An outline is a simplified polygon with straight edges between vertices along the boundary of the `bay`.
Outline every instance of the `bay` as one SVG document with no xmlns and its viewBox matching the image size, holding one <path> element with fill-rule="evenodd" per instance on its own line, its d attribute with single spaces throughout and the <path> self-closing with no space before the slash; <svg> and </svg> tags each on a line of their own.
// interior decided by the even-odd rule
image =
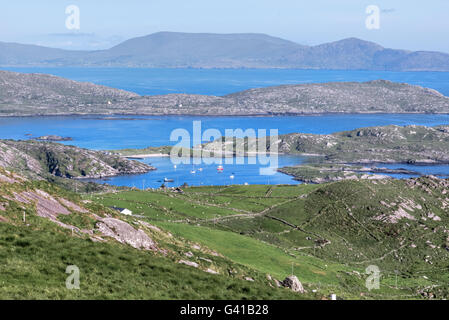
<svg viewBox="0 0 449 320">
<path fill-rule="evenodd" d="M 280 134 L 296 132 L 323 134 L 369 126 L 400 125 L 424 125 L 429 126 L 449 124 L 449 115 L 385 114 L 364 115 L 356 114 L 340 115 L 286 116 L 264 117 L 204 117 L 182 116 L 153 117 L 149 116 L 124 116 L 102 119 L 98 116 L 24 117 L 0 118 L 0 139 L 28 139 L 30 134 L 34 137 L 46 135 L 58 135 L 74 139 L 63 143 L 91 149 L 105 150 L 154 146 L 173 145 L 177 141 L 170 141 L 170 134 L 176 129 L 183 129 L 193 135 L 193 121 L 201 121 L 202 132 L 207 129 L 218 129 L 223 135 L 226 129 L 243 129 L 266 130 L 275 129 Z M 429 87 L 449 96 L 449 72 L 413 72 L 318 70 L 273 69 L 162 69 L 104 68 L 3 68 L 7 70 L 29 73 L 45 73 L 63 77 L 78 81 L 85 81 L 131 91 L 143 95 L 178 93 L 222 95 L 252 88 L 289 84 L 313 83 L 333 81 L 365 81 L 383 79 Z M 202 172 L 190 165 L 178 165 L 175 170 L 169 158 L 151 158 L 143 160 L 159 169 L 143 175 L 113 177 L 96 181 L 120 185 L 143 187 L 159 187 L 164 178 L 176 180 L 171 185 L 179 185 L 185 182 L 191 185 L 260 184 L 299 183 L 287 176 L 279 173 L 270 176 L 259 175 L 259 169 L 265 167 L 262 163 L 248 164 L 247 158 L 244 165 L 226 165 L 223 173 L 216 172 L 217 165 L 201 165 Z M 443 177 L 449 175 L 449 166 L 415 166 L 400 164 L 379 166 L 391 168 L 405 168 L 424 174 L 435 174 Z M 298 164 L 305 160 L 301 157 L 289 156 L 279 156 L 279 167 Z M 398 178 L 410 177 L 410 175 L 391 175 Z"/>
<path fill-rule="evenodd" d="M 130 148 L 144 148 L 150 146 L 175 145 L 179 141 L 170 141 L 170 136 L 174 129 L 184 129 L 193 137 L 193 121 L 199 121 L 203 132 L 207 129 L 217 129 L 224 135 L 226 129 L 253 129 L 257 132 L 260 128 L 269 134 L 271 129 L 277 130 L 279 134 L 297 132 L 323 134 L 369 126 L 390 125 L 408 125 L 412 124 L 429 126 L 449 124 L 449 115 L 383 114 L 365 115 L 355 114 L 345 115 L 295 116 L 257 117 L 218 117 L 166 116 L 161 117 L 131 116 L 127 117 L 119 116 L 106 118 L 73 116 L 59 117 L 22 117 L 0 118 L 0 139 L 29 139 L 28 133 L 35 137 L 46 135 L 56 135 L 73 138 L 73 141 L 66 141 L 61 143 L 90 149 L 103 150 Z M 248 158 L 243 159 L 244 164 L 224 164 L 224 172 L 217 172 L 218 164 L 178 165 L 176 170 L 168 157 L 163 158 L 149 158 L 142 161 L 155 166 L 157 170 L 141 175 L 128 175 L 94 180 L 95 182 L 141 188 L 156 188 L 161 186 L 164 178 L 173 179 L 173 183 L 168 183 L 167 186 L 178 186 L 186 183 L 190 185 L 267 184 L 295 184 L 299 183 L 288 176 L 275 171 L 273 175 L 260 175 L 260 169 L 268 166 L 258 161 L 254 164 L 249 164 Z M 425 174 L 433 174 L 441 176 L 449 176 L 449 166 L 415 166 L 396 164 L 394 165 L 379 165 L 390 168 L 398 168 L 402 167 Z M 281 155 L 278 159 L 278 167 L 297 165 L 305 161 L 304 157 Z M 413 175 L 390 175 L 399 178 L 407 178 Z"/>
<path fill-rule="evenodd" d="M 259 117 L 209 117 L 187 116 L 119 116 L 103 118 L 96 116 L 14 117 L 0 118 L 0 139 L 28 139 L 28 135 L 35 137 L 47 135 L 56 135 L 73 138 L 73 141 L 67 141 L 63 143 L 96 150 L 105 150 L 129 148 L 144 148 L 150 146 L 174 145 L 177 141 L 170 141 L 170 134 L 177 129 L 185 129 L 193 139 L 193 121 L 200 121 L 202 133 L 208 129 L 216 129 L 224 136 L 226 129 L 263 130 L 269 135 L 270 130 L 277 130 L 278 134 L 285 134 L 298 132 L 302 133 L 325 134 L 354 129 L 362 127 L 391 125 L 417 125 L 432 126 L 449 124 L 449 115 L 443 114 L 435 115 L 427 114 L 340 114 L 338 115 L 287 116 Z"/>
<path fill-rule="evenodd" d="M 223 171 L 216 170 L 221 159 L 214 159 L 218 163 L 208 164 L 202 163 L 198 165 L 188 164 L 177 164 L 175 168 L 169 157 L 146 158 L 142 161 L 157 168 L 158 169 L 145 174 L 135 175 L 124 175 L 101 179 L 86 180 L 101 183 L 107 183 L 112 185 L 134 187 L 141 189 L 150 188 L 158 188 L 163 184 L 169 187 L 176 186 L 180 186 L 185 183 L 191 186 L 220 186 L 236 184 L 265 184 L 269 185 L 286 184 L 299 184 L 300 182 L 292 179 L 292 177 L 272 170 L 270 175 L 260 174 L 260 168 L 268 168 L 268 165 L 262 163 L 256 159 L 255 164 L 250 164 L 250 158 L 233 158 L 231 164 L 225 164 L 223 159 Z M 284 155 L 277 158 L 277 165 L 280 167 L 300 164 L 305 157 Z M 173 182 L 164 182 L 165 177 Z M 237 164 L 239 160 L 244 164 Z"/>
</svg>

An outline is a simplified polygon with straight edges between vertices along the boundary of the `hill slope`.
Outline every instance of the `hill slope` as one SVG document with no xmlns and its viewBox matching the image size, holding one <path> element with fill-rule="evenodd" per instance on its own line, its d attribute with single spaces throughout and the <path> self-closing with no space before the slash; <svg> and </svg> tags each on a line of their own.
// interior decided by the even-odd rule
<svg viewBox="0 0 449 320">
<path fill-rule="evenodd" d="M 234 262 L 203 246 L 199 248 L 197 244 L 171 234 L 134 217 L 121 216 L 115 211 L 87 200 L 81 200 L 78 195 L 63 190 L 47 182 L 35 182 L 0 168 L 0 283 L 0 299 L 191 299 L 306 299 L 314 296 L 309 294 L 299 294 L 283 288 L 277 288 L 263 273 Z M 80 290 L 67 290 L 66 285 L 66 267 L 75 265 L 80 271 Z M 186 265 L 192 259 L 196 266 Z"/>
<path fill-rule="evenodd" d="M 323 298 L 334 292 L 342 299 L 372 299 L 449 298 L 447 267 L 449 255 L 449 201 L 447 197 L 448 181 L 429 177 L 408 180 L 346 181 L 321 185 L 277 186 L 229 186 L 184 188 L 182 193 L 168 190 L 148 191 L 127 191 L 81 197 L 43 181 L 35 182 L 0 168 L 0 262 L 1 298 L 10 298 L 183 299 L 280 299 Z M 291 274 L 292 267 L 308 293 L 298 294 L 286 289 L 278 289 L 276 280 Z M 81 290 L 66 290 L 65 285 L 65 267 L 76 264 L 82 272 Z M 381 273 L 380 288 L 369 291 L 365 285 L 365 267 L 377 265 Z M 108 208 L 113 206 L 130 208 L 136 216 L 123 216 Z"/>
<path fill-rule="evenodd" d="M 141 174 L 155 169 L 155 168 L 141 162 L 126 159 L 108 152 L 96 151 L 56 143 L 40 142 L 31 140 L 27 141 L 0 140 L 0 167 L 12 170 L 25 176 L 32 179 L 49 181 L 69 190 L 84 192 L 89 192 L 103 190 L 114 190 L 116 187 L 101 185 L 75 178 L 94 178 L 121 175 L 122 174 Z"/>
<path fill-rule="evenodd" d="M 74 81 L 50 75 L 40 74 L 24 74 L 12 72 L 0 71 L 0 106 L 2 114 L 16 113 L 20 114 L 37 115 L 41 113 L 46 114 L 57 114 L 63 110 L 66 114 L 75 113 L 92 112 L 97 108 L 101 107 L 106 108 L 110 104 L 128 100 L 139 95 L 133 93 L 89 83 L 79 82 Z"/>
<path fill-rule="evenodd" d="M 277 186 L 240 186 L 184 188 L 183 193 L 167 192 L 148 192 L 136 191 L 101 195 L 98 200 L 105 205 L 118 205 L 132 208 L 151 223 L 180 236 L 203 244 L 239 262 L 275 276 L 287 271 L 293 264 L 295 272 L 306 287 L 325 293 L 333 292 L 344 299 L 373 299 L 446 298 L 449 294 L 447 267 L 449 255 L 449 200 L 447 196 L 448 181 L 428 176 L 417 179 L 401 180 L 345 181 L 321 185 Z M 365 286 L 365 268 L 371 265 L 377 266 L 381 272 L 380 289 L 369 292 Z M 291 257 L 291 261 L 283 259 L 272 246 L 284 251 Z"/>
<path fill-rule="evenodd" d="M 130 39 L 108 50 L 94 51 L 71 51 L 10 43 L 0 43 L 0 65 L 5 66 L 107 66 L 111 67 L 198 68 L 295 68 L 369 70 L 384 70 L 407 71 L 416 70 L 439 71 L 449 71 L 449 54 L 423 51 L 413 52 L 402 50 L 387 49 L 374 43 L 354 38 L 313 46 L 305 46 L 286 40 L 262 34 L 220 34 L 198 33 L 158 32 L 147 36 Z"/>
<path fill-rule="evenodd" d="M 0 167 L 2 167 L 26 174 L 33 178 L 40 177 L 44 177 L 49 174 L 59 177 L 68 178 L 94 178 L 112 176 L 123 174 L 132 174 L 145 173 L 155 168 L 141 162 L 126 159 L 100 151 L 96 151 L 55 143 L 31 141 L 0 140 Z"/>
</svg>

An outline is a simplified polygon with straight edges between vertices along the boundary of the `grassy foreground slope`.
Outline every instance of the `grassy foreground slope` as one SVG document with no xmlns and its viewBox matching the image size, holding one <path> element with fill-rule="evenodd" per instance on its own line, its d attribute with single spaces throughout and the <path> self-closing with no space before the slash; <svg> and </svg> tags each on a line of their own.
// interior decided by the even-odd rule
<svg viewBox="0 0 449 320">
<path fill-rule="evenodd" d="M 396 299 L 449 298 L 449 262 L 449 181 L 428 177 L 406 180 L 352 180 L 319 185 L 198 187 L 184 188 L 182 192 L 174 190 L 140 191 L 135 190 L 79 196 L 45 181 L 32 181 L 0 168 L 0 298 L 155 299 L 247 299 L 321 299 L 332 293 L 343 299 Z M 81 290 L 65 289 L 65 267 L 76 264 L 81 270 Z M 299 278 L 307 292 L 301 295 L 285 288 L 278 288 L 279 281 L 293 273 Z M 367 279 L 366 268 L 375 265 L 381 272 L 380 289 L 368 290 L 364 283 Z M 124 207 L 133 210 L 133 216 L 123 216 L 108 207 Z"/>
<path fill-rule="evenodd" d="M 281 277 L 291 272 L 291 267 L 306 287 L 324 294 L 333 292 L 344 298 L 447 298 L 449 293 L 448 281 L 449 235 L 449 199 L 446 194 L 449 185 L 448 181 L 429 177 L 408 180 L 365 180 L 345 181 L 321 185 L 281 186 L 242 186 L 186 188 L 182 194 L 166 191 L 151 192 L 133 191 L 98 196 L 95 200 L 108 205 L 118 204 L 132 209 L 147 220 L 172 233 L 206 245 L 234 261 L 276 277 Z M 378 265 L 382 275 L 379 290 L 368 291 L 364 284 L 366 279 L 365 270 L 370 265 Z"/>
<path fill-rule="evenodd" d="M 267 284 L 262 275 L 255 277 L 256 283 L 223 275 L 211 275 L 205 272 L 176 262 L 161 255 L 156 255 L 113 243 L 98 243 L 62 234 L 56 231 L 38 230 L 16 226 L 11 226 L 0 222 L 0 272 L 0 299 L 297 299 L 303 297 L 286 290 L 272 288 Z M 67 290 L 64 284 L 68 276 L 65 272 L 68 265 L 77 265 L 80 269 L 80 290 Z"/>
<path fill-rule="evenodd" d="M 32 181 L 0 168 L 0 299 L 300 299 L 318 297 L 310 293 L 301 295 L 284 288 L 277 288 L 274 282 L 267 279 L 266 274 L 234 262 L 207 247 L 169 233 L 133 217 L 119 216 L 115 211 L 87 200 L 83 200 L 77 195 L 45 181 Z M 80 290 L 70 290 L 66 289 L 66 267 L 76 265 L 80 271 Z M 196 266 L 185 265 L 182 261 L 195 262 Z M 249 277 L 252 281 L 244 280 Z"/>
</svg>

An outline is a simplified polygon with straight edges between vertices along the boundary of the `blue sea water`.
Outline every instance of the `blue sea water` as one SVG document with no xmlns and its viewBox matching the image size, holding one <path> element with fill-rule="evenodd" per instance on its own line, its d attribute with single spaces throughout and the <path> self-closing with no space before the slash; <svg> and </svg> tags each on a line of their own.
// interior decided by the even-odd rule
<svg viewBox="0 0 449 320">
<path fill-rule="evenodd" d="M 223 159 L 223 171 L 217 171 L 218 163 L 208 164 L 203 163 L 198 165 L 188 164 L 177 164 L 175 169 L 169 157 L 161 157 L 159 158 L 148 158 L 142 161 L 157 168 L 157 170 L 145 174 L 137 175 L 124 175 L 102 179 L 88 180 L 100 183 L 107 183 L 113 185 L 134 187 L 141 188 L 159 188 L 163 183 L 168 187 L 175 186 L 179 186 L 185 183 L 192 186 L 243 184 L 300 184 L 290 176 L 273 171 L 273 175 L 260 175 L 260 168 L 268 168 L 268 165 L 261 164 L 258 160 L 255 164 L 248 164 L 249 158 L 232 159 L 232 164 L 225 164 Z M 297 156 L 282 156 L 278 158 L 278 166 L 281 167 L 300 164 L 305 158 Z M 164 183 L 163 178 L 173 179 L 173 182 Z M 245 165 L 237 164 L 237 160 L 243 161 Z"/>
<path fill-rule="evenodd" d="M 391 125 L 408 125 L 412 124 L 429 126 L 449 124 L 449 115 L 383 114 L 365 115 L 349 114 L 343 115 L 248 117 L 138 116 L 117 117 L 105 120 L 96 116 L 44 117 L 20 117 L 0 118 L 0 139 L 29 139 L 29 134 L 35 137 L 51 134 L 72 137 L 73 141 L 63 143 L 91 149 L 104 150 L 127 148 L 143 148 L 149 146 L 174 145 L 178 141 L 170 141 L 170 133 L 176 129 L 185 129 L 193 136 L 193 121 L 201 121 L 202 132 L 207 129 L 218 129 L 223 135 L 226 129 L 266 129 L 268 134 L 270 129 L 275 129 L 281 134 L 296 132 L 323 134 L 369 126 Z M 136 69 L 114 68 L 8 68 L 8 70 L 30 73 L 47 73 L 80 81 L 86 81 L 131 91 L 144 95 L 175 93 L 222 95 L 251 88 L 287 84 L 336 81 L 365 81 L 377 79 L 384 79 L 429 87 L 449 96 L 449 72 L 406 72 L 340 71 L 319 70 L 253 69 L 224 70 L 210 69 Z M 176 180 L 172 185 L 179 185 L 186 182 L 190 185 L 259 184 L 297 183 L 288 176 L 278 173 L 271 176 L 260 175 L 259 170 L 264 164 L 226 165 L 224 173 L 218 173 L 215 165 L 201 165 L 203 172 L 198 170 L 192 175 L 192 165 L 179 165 L 175 170 L 169 158 L 152 158 L 144 160 L 159 169 L 143 175 L 123 176 L 100 180 L 111 184 L 141 187 L 159 187 L 164 177 Z M 449 166 L 408 166 L 407 168 L 424 174 L 449 175 Z M 305 158 L 290 156 L 280 156 L 279 167 L 300 164 Z M 407 167 L 406 165 L 381 165 L 391 168 Z M 393 175 L 401 179 L 409 175 Z"/>
<path fill-rule="evenodd" d="M 63 77 L 78 81 L 85 81 L 131 91 L 143 95 L 152 95 L 176 93 L 202 94 L 209 95 L 224 95 L 252 88 L 290 84 L 317 83 L 335 81 L 365 81 L 381 79 L 412 84 L 431 88 L 439 91 L 449 97 L 449 72 L 394 72 L 390 71 L 326 70 L 276 69 L 172 69 L 116 68 L 34 68 L 1 68 L 5 70 L 27 73 L 45 73 Z"/>
<path fill-rule="evenodd" d="M 0 139 L 28 139 L 27 133 L 37 137 L 44 135 L 58 135 L 66 137 L 72 137 L 74 141 L 62 142 L 85 148 L 100 150 L 105 150 L 129 148 L 143 148 L 151 146 L 175 145 L 176 141 L 170 142 L 170 135 L 174 129 L 183 129 L 188 131 L 193 141 L 193 121 L 201 121 L 201 132 L 209 129 L 216 129 L 224 135 L 226 129 L 243 129 L 266 130 L 267 135 L 272 130 L 277 130 L 279 134 L 284 134 L 297 132 L 319 134 L 324 134 L 370 126 L 380 126 L 393 124 L 402 126 L 412 124 L 430 126 L 449 124 L 449 115 L 444 114 L 438 115 L 425 114 L 421 115 L 413 114 L 372 114 L 368 115 L 361 114 L 294 116 L 254 117 L 209 117 L 187 116 L 116 116 L 114 121 L 108 117 L 106 121 L 97 116 L 14 117 L 0 118 Z"/>
<path fill-rule="evenodd" d="M 423 175 L 433 175 L 442 178 L 449 178 L 449 166 L 445 164 L 433 165 L 419 165 L 407 164 L 403 164 L 374 164 L 375 166 L 380 168 L 395 169 L 404 169 L 418 173 L 419 174 L 387 174 L 390 176 L 396 178 L 404 178 L 417 177 Z"/>
<path fill-rule="evenodd" d="M 71 116 L 61 117 L 20 117 L 0 118 L 0 139 L 30 139 L 29 134 L 35 137 L 52 134 L 72 138 L 74 140 L 61 143 L 90 149 L 105 150 L 128 148 L 141 148 L 152 146 L 175 145 L 180 141 L 170 141 L 170 133 L 176 129 L 183 129 L 189 132 L 192 139 L 189 146 L 193 146 L 193 121 L 201 121 L 202 133 L 207 129 L 217 129 L 224 135 L 226 129 L 254 129 L 257 133 L 258 129 L 265 129 L 268 135 L 271 129 L 276 129 L 281 134 L 296 132 L 323 134 L 369 126 L 386 125 L 390 124 L 403 125 L 413 124 L 431 126 L 445 124 L 449 124 L 449 115 L 381 114 L 369 115 L 350 114 L 344 115 L 253 117 L 212 117 L 174 116 L 158 117 L 136 116 L 118 116 L 113 120 L 109 118 Z M 123 186 L 148 187 L 160 187 L 164 178 L 175 179 L 167 185 L 177 186 L 186 183 L 193 185 L 264 184 L 294 184 L 299 183 L 288 176 L 277 172 L 271 176 L 259 175 L 259 169 L 268 167 L 263 163 L 249 164 L 247 158 L 242 166 L 236 163 L 224 165 L 224 173 L 217 173 L 217 164 L 186 165 L 178 165 L 176 170 L 168 157 L 163 158 L 149 158 L 142 161 L 155 166 L 157 170 L 141 175 L 121 176 L 96 180 L 97 182 Z M 397 165 L 380 165 L 389 168 L 405 168 L 425 174 L 432 174 L 449 177 L 449 166 L 414 166 L 399 164 Z M 288 156 L 279 156 L 278 167 L 297 165 L 304 161 L 304 157 Z M 390 175 L 399 178 L 406 178 L 413 175 Z M 196 173 L 192 175 L 191 170 L 195 169 Z"/>
</svg>

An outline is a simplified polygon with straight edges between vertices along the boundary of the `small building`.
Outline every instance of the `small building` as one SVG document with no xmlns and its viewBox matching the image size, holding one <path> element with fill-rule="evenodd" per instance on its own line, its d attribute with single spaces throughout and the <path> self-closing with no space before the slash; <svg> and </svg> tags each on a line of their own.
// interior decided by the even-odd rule
<svg viewBox="0 0 449 320">
<path fill-rule="evenodd" d="M 124 215 L 130 216 L 132 215 L 132 211 L 130 210 L 125 208 L 111 207 L 113 209 L 119 212 Z"/>
<path fill-rule="evenodd" d="M 185 192 L 179 187 L 177 187 L 172 190 L 173 192 L 182 194 Z"/>
<path fill-rule="evenodd" d="M 132 216 L 132 211 L 128 209 L 125 208 L 121 211 L 120 212 L 121 214 L 130 216 L 131 214 Z"/>
</svg>

